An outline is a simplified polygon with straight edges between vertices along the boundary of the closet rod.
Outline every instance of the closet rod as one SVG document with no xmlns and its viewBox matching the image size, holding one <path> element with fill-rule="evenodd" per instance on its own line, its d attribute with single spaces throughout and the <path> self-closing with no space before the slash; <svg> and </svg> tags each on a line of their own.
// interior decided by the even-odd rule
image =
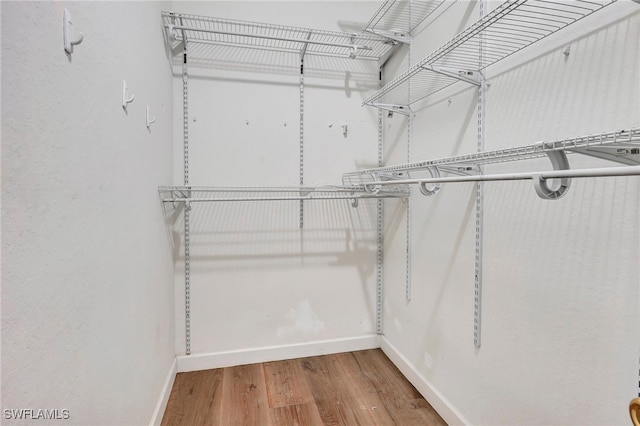
<svg viewBox="0 0 640 426">
<path fill-rule="evenodd" d="M 593 168 L 582 169 L 545 171 L 535 172 L 509 173 L 446 177 L 439 177 L 419 179 L 389 180 L 363 183 L 364 187 L 369 190 L 374 187 L 389 185 L 420 184 L 462 182 L 498 181 L 509 180 L 545 179 L 568 178 L 608 177 L 617 176 L 627 176 L 640 175 L 640 166 L 623 166 L 619 167 Z"/>
<path fill-rule="evenodd" d="M 172 29 L 188 31 L 212 33 L 216 34 L 263 39 L 282 41 L 299 43 L 304 44 L 312 44 L 349 49 L 368 50 L 372 50 L 370 47 L 353 44 L 342 44 L 302 39 L 253 34 L 216 30 L 191 27 L 176 25 L 165 25 L 166 28 L 171 31 Z M 201 40 L 193 39 L 192 42 L 198 42 Z"/>
</svg>

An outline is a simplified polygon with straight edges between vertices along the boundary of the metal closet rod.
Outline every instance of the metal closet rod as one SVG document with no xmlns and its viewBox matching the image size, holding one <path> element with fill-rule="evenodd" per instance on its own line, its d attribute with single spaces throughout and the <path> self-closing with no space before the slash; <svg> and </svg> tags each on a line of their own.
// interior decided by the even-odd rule
<svg viewBox="0 0 640 426">
<path fill-rule="evenodd" d="M 464 182 L 472 182 L 495 181 L 538 179 L 577 178 L 602 177 L 625 176 L 631 176 L 640 175 L 640 166 L 623 166 L 619 167 L 593 168 L 569 170 L 560 170 L 533 172 L 509 173 L 449 177 L 438 177 L 419 179 L 389 180 L 363 183 L 364 187 L 369 190 L 379 186 L 413 184 L 426 184 Z"/>
<path fill-rule="evenodd" d="M 371 47 L 353 44 L 342 44 L 302 39 L 253 34 L 216 30 L 191 27 L 176 25 L 164 25 L 170 31 L 173 29 L 179 30 L 211 33 L 225 35 L 263 39 L 281 41 L 292 42 L 306 44 L 311 44 L 342 48 L 364 50 L 372 50 Z M 200 41 L 196 39 L 189 41 L 198 42 Z M 182 39 L 177 37 L 176 37 L 176 39 Z"/>
</svg>

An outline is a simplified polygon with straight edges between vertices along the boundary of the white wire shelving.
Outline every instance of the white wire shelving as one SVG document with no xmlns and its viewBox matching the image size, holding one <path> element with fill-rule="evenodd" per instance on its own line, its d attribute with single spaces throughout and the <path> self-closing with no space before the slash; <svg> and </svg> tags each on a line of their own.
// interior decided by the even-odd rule
<svg viewBox="0 0 640 426">
<path fill-rule="evenodd" d="M 640 174 L 640 127 L 631 129 L 537 143 L 509 148 L 466 155 L 375 168 L 343 174 L 343 183 L 355 186 L 361 185 L 367 192 L 374 192 L 392 184 L 394 188 L 412 184 L 419 185 L 421 192 L 426 195 L 432 195 L 438 192 L 441 183 L 454 182 L 486 181 L 528 179 L 564 179 L 559 190 L 548 190 L 546 195 L 538 191 L 542 198 L 557 199 L 568 190 L 569 179 L 573 177 L 623 176 Z M 549 157 L 555 171 L 542 171 L 486 175 L 481 173 L 480 165 L 509 162 L 536 158 Z M 573 154 L 581 154 L 622 164 L 628 167 L 605 167 L 589 171 L 571 170 L 566 153 Z M 412 174 L 420 175 L 424 171 L 431 176 L 426 178 L 414 178 Z M 456 177 L 442 177 L 441 173 L 459 175 Z M 426 184 L 435 185 L 429 189 Z"/>
<path fill-rule="evenodd" d="M 253 52 L 253 57 L 260 56 L 256 51 L 270 52 L 268 57 L 271 61 L 274 54 L 285 54 L 290 60 L 285 62 L 291 62 L 298 65 L 306 55 L 361 60 L 379 62 L 390 55 L 397 44 L 395 40 L 373 34 L 349 33 L 228 19 L 164 11 L 161 15 L 166 38 L 177 52 L 174 61 L 181 61 L 181 51 L 175 48 L 185 41 L 191 45 L 190 60 L 203 62 L 217 59 L 216 55 L 222 51 L 208 48 L 208 46 Z M 193 45 L 202 45 L 200 49 L 194 48 Z"/>
<path fill-rule="evenodd" d="M 159 186 L 159 192 L 164 203 L 222 202 L 257 201 L 290 201 L 325 200 L 351 200 L 353 205 L 357 205 L 357 200 L 361 199 L 382 198 L 405 198 L 409 196 L 409 191 L 405 188 L 390 188 L 374 193 L 367 191 L 360 185 L 350 185 L 340 186 L 325 185 L 321 186 L 273 187 L 224 187 L 202 186 Z"/>
<path fill-rule="evenodd" d="M 410 105 L 443 89 L 458 81 L 464 81 L 479 86 L 481 82 L 480 71 L 571 24 L 616 1 L 617 0 L 573 0 L 569 2 L 560 0 L 508 0 L 480 19 L 439 48 L 419 61 L 366 99 L 363 104 L 393 111 L 408 115 Z"/>
<path fill-rule="evenodd" d="M 383 36 L 405 43 L 410 43 L 413 31 L 442 5 L 446 1 L 442 0 L 421 1 L 399 0 L 385 0 L 363 28 L 363 31 L 365 31 Z"/>
</svg>

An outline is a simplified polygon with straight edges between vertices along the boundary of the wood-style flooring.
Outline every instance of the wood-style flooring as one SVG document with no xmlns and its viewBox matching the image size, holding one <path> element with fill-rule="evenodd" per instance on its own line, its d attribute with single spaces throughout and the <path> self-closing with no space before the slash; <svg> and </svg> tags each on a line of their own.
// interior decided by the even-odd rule
<svg viewBox="0 0 640 426">
<path fill-rule="evenodd" d="M 218 425 L 222 426 L 241 425 L 251 426 L 324 425 L 408 425 L 447 425 L 443 420 L 391 362 L 380 349 L 362 351 L 240 366 L 177 374 L 167 407 L 161 425 Z"/>
</svg>

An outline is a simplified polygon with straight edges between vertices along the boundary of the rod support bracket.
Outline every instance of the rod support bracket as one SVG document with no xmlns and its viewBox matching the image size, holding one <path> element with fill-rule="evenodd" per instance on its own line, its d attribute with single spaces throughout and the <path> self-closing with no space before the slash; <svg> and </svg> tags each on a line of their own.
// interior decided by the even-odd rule
<svg viewBox="0 0 640 426">
<path fill-rule="evenodd" d="M 541 175 L 536 175 L 533 179 L 534 187 L 537 194 L 540 198 L 548 200 L 555 200 L 564 196 L 570 187 L 571 182 L 571 178 L 565 177 L 559 179 L 560 181 L 559 185 L 554 189 L 550 188 L 546 179 Z M 568 160 L 565 152 L 561 150 L 556 150 L 554 151 L 548 151 L 547 154 L 555 170 L 569 170 L 570 168 Z"/>
<path fill-rule="evenodd" d="M 426 196 L 430 196 L 434 195 L 440 191 L 441 187 L 441 183 L 435 183 L 431 188 L 427 188 L 427 182 L 420 182 L 419 189 L 422 194 Z M 440 173 L 438 167 L 434 166 L 432 167 L 428 167 L 427 170 L 430 174 L 432 178 L 436 178 L 440 177 Z"/>
</svg>

